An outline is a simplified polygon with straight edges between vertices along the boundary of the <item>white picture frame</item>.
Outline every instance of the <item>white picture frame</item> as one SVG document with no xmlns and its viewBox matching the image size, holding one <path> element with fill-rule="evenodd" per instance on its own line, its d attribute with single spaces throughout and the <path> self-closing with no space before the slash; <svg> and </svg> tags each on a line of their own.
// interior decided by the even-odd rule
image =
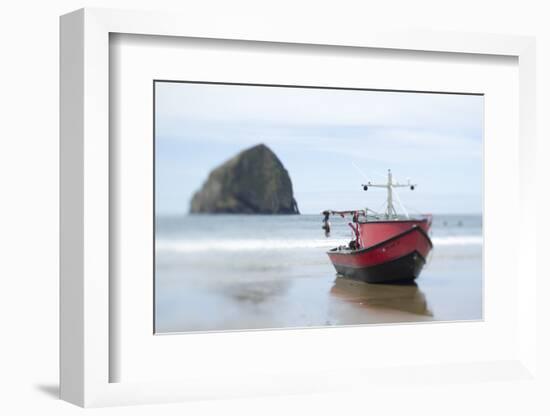
<svg viewBox="0 0 550 416">
<path fill-rule="evenodd" d="M 526 243 L 536 241 L 535 192 L 535 40 L 529 37 L 461 33 L 393 32 L 360 31 L 351 33 L 284 29 L 264 22 L 251 22 L 249 27 L 223 20 L 209 24 L 193 21 L 192 16 L 102 9 L 82 9 L 61 17 L 61 247 L 60 364 L 61 398 L 81 406 L 99 406 L 188 400 L 198 398 L 234 397 L 269 394 L 330 391 L 399 377 L 401 381 L 438 379 L 480 381 L 492 375 L 510 380 L 521 380 L 535 375 L 536 321 L 535 289 L 537 276 L 535 251 L 527 249 Z M 110 172 L 113 168 L 109 155 L 109 36 L 113 33 L 269 42 L 288 44 L 329 45 L 336 47 L 375 48 L 446 53 L 516 56 L 519 68 L 519 195 L 518 268 L 522 273 L 517 298 L 517 354 L 505 360 L 425 365 L 421 362 L 402 371 L 397 368 L 333 369 L 323 377 L 313 370 L 296 374 L 283 368 L 279 374 L 255 378 L 248 377 L 235 378 L 235 374 L 216 374 L 214 378 L 198 370 L 182 381 L 112 382 L 110 367 L 117 358 L 110 346 L 110 313 L 114 308 L 109 277 L 112 264 L 109 251 L 110 229 Z"/>
</svg>

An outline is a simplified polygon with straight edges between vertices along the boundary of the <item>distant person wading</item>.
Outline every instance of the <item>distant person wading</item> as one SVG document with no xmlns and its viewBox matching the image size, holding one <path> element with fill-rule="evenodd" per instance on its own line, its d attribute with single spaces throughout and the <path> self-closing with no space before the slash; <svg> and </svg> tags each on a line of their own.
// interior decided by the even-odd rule
<svg viewBox="0 0 550 416">
<path fill-rule="evenodd" d="M 328 211 L 323 211 L 323 213 L 324 217 L 322 221 L 323 223 L 322 229 L 325 231 L 325 236 L 328 237 L 330 236 L 330 220 L 329 222 L 330 212 Z"/>
</svg>

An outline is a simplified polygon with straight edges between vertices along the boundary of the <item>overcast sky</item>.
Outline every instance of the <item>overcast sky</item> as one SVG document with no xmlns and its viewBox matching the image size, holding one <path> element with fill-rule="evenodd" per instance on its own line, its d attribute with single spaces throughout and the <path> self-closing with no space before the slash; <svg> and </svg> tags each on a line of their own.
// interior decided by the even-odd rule
<svg viewBox="0 0 550 416">
<path fill-rule="evenodd" d="M 384 173 L 391 167 L 395 179 L 405 181 L 409 178 L 419 186 L 413 191 L 404 188 L 398 193 L 406 208 L 412 211 L 439 213 L 481 213 L 482 189 L 483 96 L 291 88 L 156 82 L 156 205 L 158 214 L 183 214 L 188 212 L 191 197 L 201 186 L 212 169 L 242 150 L 262 142 L 276 153 L 289 172 L 300 211 L 304 213 L 318 213 L 324 209 L 350 209 L 368 207 L 377 210 L 385 201 L 385 191 L 375 189 L 363 192 L 360 185 L 367 180 L 384 181 Z"/>
</svg>

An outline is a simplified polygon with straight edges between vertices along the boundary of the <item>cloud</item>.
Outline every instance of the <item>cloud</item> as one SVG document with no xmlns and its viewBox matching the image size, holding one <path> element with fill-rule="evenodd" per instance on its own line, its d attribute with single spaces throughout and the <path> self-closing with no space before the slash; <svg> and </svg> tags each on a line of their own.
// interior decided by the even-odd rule
<svg viewBox="0 0 550 416">
<path fill-rule="evenodd" d="M 255 125 L 259 124 L 301 126 L 368 125 L 402 127 L 460 129 L 470 130 L 479 128 L 482 115 L 483 97 L 461 95 L 339 90 L 326 89 L 269 87 L 175 83 L 156 83 L 157 111 L 161 124 L 169 125 L 206 122 L 216 124 L 231 123 L 237 121 L 246 125 Z"/>
<path fill-rule="evenodd" d="M 353 161 L 370 176 L 382 173 L 391 168 L 402 181 L 409 176 L 420 183 L 423 191 L 408 198 L 418 198 L 417 207 L 431 211 L 435 206 L 440 212 L 479 211 L 481 197 L 482 148 L 483 128 L 483 97 L 457 95 L 236 86 L 169 83 L 156 83 L 157 199 L 161 210 L 180 212 L 211 169 L 244 148 L 262 142 L 271 146 L 290 172 L 300 204 L 312 212 L 325 208 L 326 201 L 333 200 L 340 204 L 356 201 L 358 183 L 364 180 L 351 165 Z"/>
</svg>

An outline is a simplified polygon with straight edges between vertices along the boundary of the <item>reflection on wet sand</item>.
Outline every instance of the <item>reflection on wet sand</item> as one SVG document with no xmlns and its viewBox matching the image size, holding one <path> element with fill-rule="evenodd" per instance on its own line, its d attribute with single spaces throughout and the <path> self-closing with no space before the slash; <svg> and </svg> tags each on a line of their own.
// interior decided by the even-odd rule
<svg viewBox="0 0 550 416">
<path fill-rule="evenodd" d="M 264 282 L 254 282 L 240 283 L 228 285 L 224 285 L 221 290 L 223 294 L 228 296 L 232 299 L 241 303 L 260 304 L 270 300 L 275 297 L 284 295 L 289 286 L 289 281 L 266 281 Z"/>
<path fill-rule="evenodd" d="M 405 284 L 372 284 L 356 281 L 343 277 L 337 277 L 331 289 L 331 294 L 345 301 L 367 308 L 372 307 L 390 309 L 409 313 L 417 315 L 432 317 L 433 315 L 428 306 L 425 295 L 414 282 Z"/>
</svg>

